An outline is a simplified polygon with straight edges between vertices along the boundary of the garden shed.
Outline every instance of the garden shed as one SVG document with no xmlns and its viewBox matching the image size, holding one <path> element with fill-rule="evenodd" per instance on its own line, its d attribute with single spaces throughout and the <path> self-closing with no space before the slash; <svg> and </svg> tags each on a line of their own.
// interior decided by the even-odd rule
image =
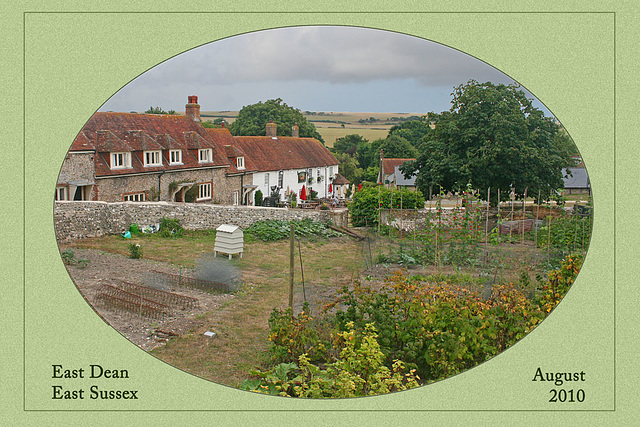
<svg viewBox="0 0 640 427">
<path fill-rule="evenodd" d="M 229 255 L 229 259 L 231 259 L 233 254 L 239 254 L 242 258 L 243 248 L 243 232 L 240 227 L 232 225 L 222 224 L 216 230 L 216 236 L 214 250 L 214 254 L 216 257 L 218 252 L 224 253 Z"/>
</svg>

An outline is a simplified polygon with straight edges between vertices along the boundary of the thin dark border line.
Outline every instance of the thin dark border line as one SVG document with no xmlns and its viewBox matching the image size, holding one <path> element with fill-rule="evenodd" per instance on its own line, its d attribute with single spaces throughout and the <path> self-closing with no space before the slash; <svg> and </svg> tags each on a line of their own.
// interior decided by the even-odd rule
<svg viewBox="0 0 640 427">
<path fill-rule="evenodd" d="M 68 11 L 23 11 L 23 18 L 23 161 L 23 312 L 23 412 L 241 412 L 245 413 L 270 412 L 424 412 L 568 412 L 615 412 L 617 400 L 617 310 L 616 239 L 617 233 L 616 225 L 617 211 L 616 206 L 617 176 L 616 172 L 617 110 L 617 24 L 615 11 L 529 11 L 480 11 L 476 12 L 468 11 L 449 12 L 445 11 L 428 12 L 420 11 L 415 12 L 401 11 L 382 11 L 366 12 L 362 11 L 344 12 L 330 11 L 326 12 L 318 11 L 286 11 L 282 12 L 272 11 L 232 11 L 202 12 L 162 11 L 157 12 L 141 11 L 124 12 L 120 11 Z M 313 409 L 235 410 L 231 409 L 187 410 L 149 410 L 145 409 L 135 410 L 88 410 L 84 409 L 72 410 L 26 409 L 26 74 L 26 15 L 31 14 L 345 14 L 355 14 L 515 14 L 613 14 L 613 104 L 613 205 L 613 287 L 613 348 L 614 352 L 613 363 L 613 409 L 592 410 L 588 409 L 536 409 L 528 410 L 506 409 L 490 409 L 486 410 L 464 409 L 459 410 L 439 409 L 427 409 L 423 410 L 411 409 L 396 410 L 392 409 L 376 410 L 356 409 Z"/>
<path fill-rule="evenodd" d="M 129 12 L 117 11 L 28 11 L 22 12 L 28 14 L 191 14 L 289 14 L 369 14 L 467 14 L 611 14 L 615 14 L 615 11 L 546 11 L 426 11 L 328 11 L 258 11 L 252 10 L 250 11 L 195 11 L 191 12 L 177 11 L 133 11 Z"/>
<path fill-rule="evenodd" d="M 614 55 L 613 68 L 613 80 L 614 84 L 613 91 L 613 167 L 613 235 L 613 296 L 614 300 L 613 309 L 613 348 L 614 352 L 613 359 L 613 383 L 614 391 L 613 395 L 614 401 L 614 412 L 616 408 L 617 396 L 617 388 L 616 376 L 617 370 L 617 307 L 616 303 L 617 299 L 617 264 L 616 260 L 617 250 L 616 242 L 617 234 L 616 222 L 617 212 L 617 185 L 616 162 L 617 152 L 616 148 L 617 136 L 617 78 L 617 45 L 616 40 L 617 36 L 616 17 L 615 11 L 613 14 L 613 51 Z"/>
<path fill-rule="evenodd" d="M 232 410 L 221 410 L 209 409 L 205 410 L 201 409 L 196 410 L 178 409 L 174 410 L 166 409 L 144 409 L 136 410 L 132 409 L 112 410 L 105 409 L 103 410 L 92 410 L 86 409 L 70 410 L 66 409 L 56 410 L 39 409 L 37 410 L 27 410 L 27 412 L 37 412 L 41 413 L 48 412 L 53 412 L 57 413 L 66 412 L 72 413 L 81 412 L 174 412 L 197 412 L 201 413 L 214 412 L 220 412 L 229 413 L 236 412 L 247 413 L 270 412 L 362 412 L 371 412 L 375 413 L 380 412 L 400 413 L 411 412 L 417 413 L 432 412 L 476 412 L 480 413 L 491 412 L 538 412 L 553 413 L 557 412 L 570 413 L 590 413 L 615 412 L 615 409 L 609 409 L 595 410 L 591 409 L 577 410 L 562 409 L 552 410 L 518 410 L 514 409 L 510 410 L 491 409 L 469 410 L 442 409 L 430 410 L 408 409 L 371 409 L 363 410 L 347 409 L 343 410 L 339 409 L 293 409 L 289 410 L 269 409 L 262 409 L 248 410 L 244 409 Z M 294 398 L 298 400 L 304 398 Z"/>
<path fill-rule="evenodd" d="M 26 411 L 26 232 L 26 144 L 26 13 L 23 13 L 23 91 L 22 95 L 23 107 L 23 130 L 23 159 L 22 163 L 23 171 L 23 186 L 23 203 L 22 216 L 23 222 L 22 226 L 23 244 L 23 332 L 23 394 L 23 411 Z"/>
</svg>

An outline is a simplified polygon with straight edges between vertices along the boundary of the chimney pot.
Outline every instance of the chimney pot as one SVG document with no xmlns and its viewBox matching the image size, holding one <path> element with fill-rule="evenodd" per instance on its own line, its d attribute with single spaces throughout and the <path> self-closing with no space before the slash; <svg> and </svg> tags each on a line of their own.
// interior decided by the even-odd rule
<svg viewBox="0 0 640 427">
<path fill-rule="evenodd" d="M 190 95 L 192 96 L 188 96 L 188 102 L 185 108 L 185 115 L 192 117 L 194 121 L 200 121 L 200 105 L 198 105 L 198 97 L 194 95 Z"/>
<path fill-rule="evenodd" d="M 276 137 L 277 135 L 277 126 L 272 120 L 267 124 L 266 129 L 266 136 L 272 137 Z"/>
</svg>

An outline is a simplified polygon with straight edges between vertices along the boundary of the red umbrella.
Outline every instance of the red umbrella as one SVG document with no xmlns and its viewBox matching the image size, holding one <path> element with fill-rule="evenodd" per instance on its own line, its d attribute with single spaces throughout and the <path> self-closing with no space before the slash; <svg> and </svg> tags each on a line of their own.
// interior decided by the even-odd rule
<svg viewBox="0 0 640 427">
<path fill-rule="evenodd" d="M 333 192 L 333 188 L 331 183 L 330 182 L 328 190 L 330 194 L 331 193 Z"/>
<path fill-rule="evenodd" d="M 360 182 L 358 186 L 358 191 L 361 191 L 362 185 Z"/>
<path fill-rule="evenodd" d="M 303 186 L 300 193 L 300 200 L 307 200 L 306 189 L 304 184 Z"/>
</svg>

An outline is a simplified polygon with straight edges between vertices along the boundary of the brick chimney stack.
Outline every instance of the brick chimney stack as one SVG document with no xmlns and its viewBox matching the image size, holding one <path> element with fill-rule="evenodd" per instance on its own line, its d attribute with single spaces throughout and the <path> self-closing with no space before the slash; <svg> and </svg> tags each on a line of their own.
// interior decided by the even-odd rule
<svg viewBox="0 0 640 427">
<path fill-rule="evenodd" d="M 299 128 L 296 122 L 292 128 L 292 137 L 294 137 L 298 138 L 299 136 Z"/>
<path fill-rule="evenodd" d="M 194 95 L 190 95 L 192 96 L 188 96 L 188 102 L 185 107 L 185 114 L 192 117 L 194 121 L 200 121 L 200 105 L 198 105 L 198 97 Z"/>
<path fill-rule="evenodd" d="M 277 135 L 277 125 L 271 120 L 266 126 L 266 136 L 271 137 L 276 137 Z"/>
</svg>

